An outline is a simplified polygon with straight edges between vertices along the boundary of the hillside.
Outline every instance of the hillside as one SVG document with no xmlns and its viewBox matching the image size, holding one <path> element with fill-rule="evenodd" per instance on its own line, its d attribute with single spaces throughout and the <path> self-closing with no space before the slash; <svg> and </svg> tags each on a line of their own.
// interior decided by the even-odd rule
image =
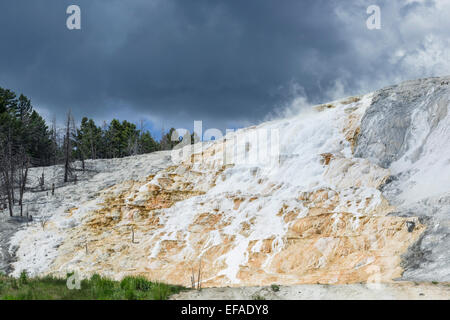
<svg viewBox="0 0 450 320">
<path fill-rule="evenodd" d="M 77 184 L 58 186 L 55 196 L 48 194 L 51 183 L 63 172 L 59 167 L 45 168 L 47 183 L 45 191 L 35 190 L 26 194 L 26 202 L 33 207 L 34 221 L 1 228 L 4 269 L 17 276 L 25 269 L 32 275 L 50 274 L 63 277 L 71 270 L 86 276 L 96 273 L 118 279 L 128 275 L 143 275 L 149 279 L 190 286 L 192 274 L 201 273 L 202 287 L 225 286 L 262 286 L 277 283 L 281 285 L 390 282 L 397 280 L 450 282 L 450 116 L 449 112 L 450 78 L 431 78 L 403 83 L 362 96 L 343 99 L 305 110 L 294 117 L 270 121 L 232 133 L 217 141 L 185 147 L 183 157 L 175 164 L 170 161 L 170 151 L 120 159 L 87 161 L 88 172 L 81 173 Z M 43 168 L 34 168 L 31 173 L 31 184 L 36 187 Z"/>
</svg>

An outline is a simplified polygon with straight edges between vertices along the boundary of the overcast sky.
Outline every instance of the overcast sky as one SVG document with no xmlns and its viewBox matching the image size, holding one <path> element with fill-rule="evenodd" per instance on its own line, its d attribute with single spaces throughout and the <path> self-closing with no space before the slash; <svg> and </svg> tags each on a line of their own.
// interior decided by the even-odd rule
<svg viewBox="0 0 450 320">
<path fill-rule="evenodd" d="M 100 122 L 115 117 L 136 122 L 144 118 L 155 133 L 169 126 L 191 128 L 194 120 L 203 120 L 205 126 L 226 129 L 258 123 L 295 101 L 315 103 L 367 92 L 408 79 L 450 74 L 450 0 L 368 0 L 343 1 L 339 0 L 221 0 L 71 0 L 0 0 L 0 87 L 10 88 L 31 98 L 36 108 L 49 120 L 54 115 L 61 119 L 70 107 L 78 120 L 85 115 Z M 66 25 L 66 9 L 71 3 L 81 7 L 81 30 L 67 30 Z M 367 7 L 374 4 L 381 6 L 381 30 L 370 30 L 366 27 Z"/>
</svg>

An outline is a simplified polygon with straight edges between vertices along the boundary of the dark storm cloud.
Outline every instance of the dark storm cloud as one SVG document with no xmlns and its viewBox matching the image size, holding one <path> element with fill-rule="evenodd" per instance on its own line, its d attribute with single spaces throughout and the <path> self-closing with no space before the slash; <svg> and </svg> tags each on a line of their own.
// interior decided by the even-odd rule
<svg viewBox="0 0 450 320">
<path fill-rule="evenodd" d="M 384 47 L 380 50 L 366 45 L 382 40 L 396 41 L 387 37 L 393 30 L 370 33 L 365 26 L 367 1 L 357 1 L 353 4 L 342 5 L 342 1 L 254 0 L 195 0 L 63 1 L 59 0 L 37 1 L 3 0 L 0 4 L 0 34 L 1 38 L 0 63 L 0 86 L 12 88 L 31 97 L 36 104 L 51 114 L 61 115 L 70 107 L 77 116 L 85 115 L 99 119 L 109 119 L 114 116 L 135 120 L 149 116 L 159 127 L 163 120 L 170 125 L 188 125 L 195 119 L 208 120 L 212 125 L 241 124 L 261 120 L 269 112 L 287 102 L 300 92 L 314 102 L 323 101 L 335 93 L 352 93 L 367 87 L 371 88 L 386 79 L 396 79 L 395 68 L 385 62 L 391 52 Z M 82 31 L 70 31 L 65 28 L 66 9 L 69 4 L 78 4 L 82 11 Z M 402 16 L 433 5 L 410 0 L 408 6 L 392 7 L 391 2 L 382 2 L 387 8 L 396 10 Z M 372 82 L 368 75 L 369 71 L 374 73 Z"/>
</svg>

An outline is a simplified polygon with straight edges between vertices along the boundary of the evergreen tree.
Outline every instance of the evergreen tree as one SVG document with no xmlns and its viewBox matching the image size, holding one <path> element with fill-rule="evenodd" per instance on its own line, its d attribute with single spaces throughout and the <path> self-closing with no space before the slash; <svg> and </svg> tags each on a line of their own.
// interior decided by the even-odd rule
<svg viewBox="0 0 450 320">
<path fill-rule="evenodd" d="M 33 160 L 33 165 L 41 165 L 41 166 L 50 164 L 52 155 L 52 145 L 51 134 L 44 120 L 37 112 L 33 110 L 29 118 L 29 122 L 28 126 L 25 131 L 26 136 L 24 140 L 28 141 L 27 152 Z"/>
<path fill-rule="evenodd" d="M 13 215 L 13 207 L 16 203 L 16 191 L 19 191 L 18 201 L 22 211 L 22 199 L 26 186 L 28 169 L 31 164 L 38 165 L 47 165 L 50 158 L 51 152 L 51 143 L 50 134 L 43 118 L 33 109 L 31 102 L 27 97 L 21 94 L 18 99 L 15 93 L 7 89 L 0 88 L 0 144 L 2 147 L 0 154 L 0 189 L 3 198 L 7 200 L 10 214 Z"/>
<path fill-rule="evenodd" d="M 136 125 L 125 120 L 125 121 L 122 122 L 122 128 L 121 135 L 123 148 L 123 152 L 120 156 L 127 156 L 139 154 L 138 153 L 139 132 L 137 130 Z"/>
<path fill-rule="evenodd" d="M 76 139 L 76 144 L 77 150 L 83 159 L 97 159 L 101 148 L 102 136 L 102 132 L 101 128 L 97 127 L 94 120 L 84 117 L 81 122 L 80 129 L 77 130 Z"/>
<path fill-rule="evenodd" d="M 168 133 L 163 135 L 161 141 L 161 149 L 164 150 L 172 150 L 180 141 L 179 135 L 176 130 L 177 129 L 171 128 Z"/>
<path fill-rule="evenodd" d="M 150 153 L 156 151 L 160 150 L 160 146 L 158 142 L 156 142 L 148 131 L 142 133 L 139 139 L 140 150 L 140 154 Z"/>
<path fill-rule="evenodd" d="M 108 143 L 107 151 L 109 159 L 110 158 L 121 157 L 123 150 L 124 146 L 122 140 L 122 127 L 120 121 L 114 118 L 111 122 L 107 131 L 105 134 L 107 143 Z"/>
<path fill-rule="evenodd" d="M 59 137 L 55 119 L 50 130 L 44 120 L 33 107 L 31 100 L 22 94 L 18 97 L 12 90 L 0 88 L 0 143 L 1 147 L 0 152 L 0 200 L 8 204 L 11 216 L 16 199 L 21 206 L 23 194 L 26 188 L 28 170 L 29 166 L 40 166 L 60 164 L 64 164 L 66 182 L 71 178 L 73 169 L 71 163 L 75 159 L 81 159 L 84 167 L 84 159 L 95 159 L 121 157 L 152 152 L 160 150 L 172 150 L 179 142 L 178 134 L 173 127 L 167 133 L 163 133 L 160 143 L 154 139 L 149 131 L 144 131 L 142 122 L 140 130 L 131 122 L 113 119 L 108 126 L 105 121 L 102 128 L 96 126 L 94 120 L 84 117 L 81 122 L 80 127 L 76 130 L 73 118 L 69 111 L 63 134 Z M 14 193 L 19 190 L 18 198 Z"/>
<path fill-rule="evenodd" d="M 33 108 L 30 100 L 25 96 L 21 94 L 18 100 L 15 93 L 6 89 L 0 88 L 0 136 L 3 136 L 3 140 L 8 135 L 12 145 L 11 148 L 15 154 L 21 148 L 25 149 L 26 154 L 30 156 L 34 165 L 47 165 L 51 155 L 51 146 L 50 133 L 44 120 Z"/>
<path fill-rule="evenodd" d="M 27 97 L 22 94 L 21 94 L 18 100 L 18 102 L 16 108 L 16 117 L 20 119 L 22 122 L 26 121 L 26 118 L 29 117 L 32 111 L 31 101 Z"/>
</svg>

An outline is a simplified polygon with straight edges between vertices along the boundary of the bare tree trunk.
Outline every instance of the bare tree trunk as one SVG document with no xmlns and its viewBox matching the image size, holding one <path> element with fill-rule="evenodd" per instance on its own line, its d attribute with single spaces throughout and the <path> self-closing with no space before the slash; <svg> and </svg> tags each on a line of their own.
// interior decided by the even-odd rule
<svg viewBox="0 0 450 320">
<path fill-rule="evenodd" d="M 11 183 L 9 175 L 10 173 L 8 166 L 3 168 L 4 186 L 8 203 L 9 212 L 11 217 L 13 216 L 13 205 L 11 189 Z M 6 160 L 8 159 L 3 159 Z"/>
<path fill-rule="evenodd" d="M 144 131 L 144 120 L 141 119 L 140 122 L 139 138 L 138 149 L 138 154 L 143 154 L 142 138 Z"/>
<path fill-rule="evenodd" d="M 29 166 L 29 160 L 25 153 L 23 153 L 23 158 L 22 163 L 24 167 L 21 168 L 21 172 L 20 189 L 20 196 L 19 200 L 20 208 L 20 216 L 23 216 L 23 197 L 25 190 L 27 181 Z"/>
<path fill-rule="evenodd" d="M 2 151 L 0 155 L 0 169 L 3 179 L 3 188 L 5 195 L 5 197 L 8 203 L 9 210 L 10 216 L 13 216 L 14 196 L 14 178 L 15 174 L 12 156 L 12 147 L 11 130 L 10 127 L 6 141 L 2 141 L 4 148 L 0 150 Z"/>
<path fill-rule="evenodd" d="M 45 187 L 45 176 L 44 169 L 43 169 L 41 177 L 39 179 L 39 185 L 41 189 L 41 191 L 44 191 Z"/>
<path fill-rule="evenodd" d="M 93 141 L 94 139 L 92 131 L 92 127 L 89 131 L 89 136 L 91 152 L 91 157 L 94 161 L 96 158 L 96 151 L 94 147 L 94 141 Z"/>
<path fill-rule="evenodd" d="M 9 140 L 8 147 L 8 157 L 7 161 L 9 166 L 10 172 L 9 186 L 12 202 L 13 206 L 15 202 L 14 186 L 15 168 L 13 159 L 12 148 L 12 143 L 11 130 L 9 127 L 8 140 Z"/>
<path fill-rule="evenodd" d="M 64 178 L 64 182 L 67 183 L 72 170 L 71 167 L 71 149 L 72 151 L 71 144 L 71 120 L 72 116 L 71 115 L 71 111 L 69 111 L 67 116 L 66 131 L 65 140 L 64 151 L 65 165 Z"/>
<path fill-rule="evenodd" d="M 56 117 L 54 116 L 52 120 L 52 138 L 51 136 L 53 147 L 53 165 L 56 165 L 57 163 L 57 154 L 58 150 L 57 135 L 56 121 Z"/>
<path fill-rule="evenodd" d="M 7 191 L 8 200 L 8 204 L 10 216 L 11 218 L 13 215 L 13 205 L 12 196 L 10 190 Z"/>
</svg>

